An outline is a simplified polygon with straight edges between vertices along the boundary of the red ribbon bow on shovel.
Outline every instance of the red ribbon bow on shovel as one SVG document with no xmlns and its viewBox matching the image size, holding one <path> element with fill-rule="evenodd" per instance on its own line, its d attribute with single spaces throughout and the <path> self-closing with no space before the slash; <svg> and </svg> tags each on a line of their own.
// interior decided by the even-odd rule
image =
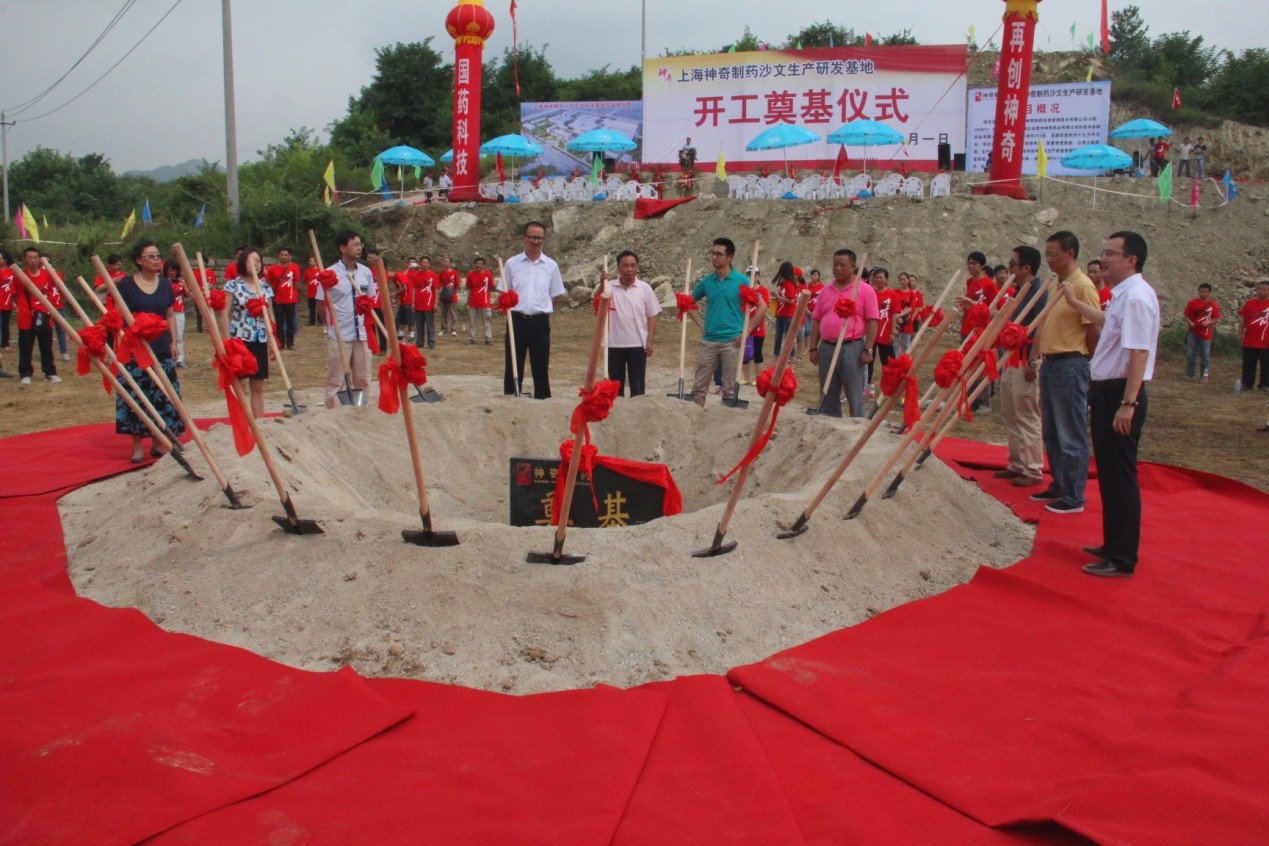
<svg viewBox="0 0 1269 846">
<path fill-rule="evenodd" d="M 224 355 L 214 357 L 213 364 L 218 370 L 218 387 L 226 396 L 228 412 L 236 450 L 241 457 L 253 451 L 255 440 L 244 412 L 233 391 L 233 381 L 237 379 L 248 378 L 258 371 L 258 361 L 241 339 L 229 338 L 224 341 Z"/>
<path fill-rule="evenodd" d="M 388 414 L 395 414 L 400 408 L 400 394 L 409 385 L 421 386 L 427 382 L 426 366 L 427 362 L 415 344 L 400 344 L 401 361 L 399 366 L 395 360 L 390 359 L 382 363 L 379 370 L 380 391 L 378 405 L 381 411 Z"/>
<path fill-rule="evenodd" d="M 755 386 L 759 395 L 765 398 L 770 391 L 775 391 L 773 412 L 768 428 L 735 467 L 715 483 L 720 485 L 744 467 L 752 463 L 764 449 L 773 433 L 779 414 L 779 410 L 794 398 L 798 387 L 796 376 L 791 369 L 784 369 L 779 385 L 773 385 L 775 367 L 768 367 L 759 374 Z"/>
<path fill-rule="evenodd" d="M 905 392 L 903 398 L 904 426 L 910 429 L 920 418 L 918 379 L 910 373 L 913 363 L 911 356 L 905 353 L 891 360 L 883 366 L 880 385 L 883 395 L 889 397 L 902 388 Z"/>
</svg>

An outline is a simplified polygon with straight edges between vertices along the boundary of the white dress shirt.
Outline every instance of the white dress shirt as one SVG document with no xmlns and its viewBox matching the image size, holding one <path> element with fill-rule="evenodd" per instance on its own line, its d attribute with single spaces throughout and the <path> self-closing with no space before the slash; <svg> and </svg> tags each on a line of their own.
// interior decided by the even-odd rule
<svg viewBox="0 0 1269 846">
<path fill-rule="evenodd" d="M 317 287 L 317 300 L 322 301 L 328 292 L 342 341 L 367 341 L 363 317 L 359 319 L 355 312 L 353 277 L 361 293 L 365 294 L 371 291 L 375 283 L 370 268 L 360 263 L 356 264 L 355 270 L 350 271 L 344 263 L 340 261 L 326 268 L 335 272 L 340 281 L 328 291 L 320 283 Z M 329 338 L 335 338 L 332 327 L 327 327 L 326 332 Z"/>
<path fill-rule="evenodd" d="M 1153 377 L 1160 326 L 1160 310 L 1156 293 L 1140 274 L 1135 274 L 1112 288 L 1112 298 L 1106 309 L 1105 320 L 1090 366 L 1091 381 L 1101 381 L 1127 378 L 1131 350 L 1149 350 L 1143 380 L 1150 381 Z"/>
<path fill-rule="evenodd" d="M 648 339 L 648 319 L 661 313 L 662 309 L 653 289 L 641 279 L 637 278 L 630 287 L 626 288 L 617 280 L 610 280 L 612 295 L 609 327 L 608 346 L 615 349 L 630 348 L 646 348 Z"/>
<path fill-rule="evenodd" d="M 527 315 L 548 314 L 553 311 L 553 298 L 564 295 L 565 289 L 558 265 L 554 260 L 543 254 L 535 261 L 531 260 L 522 252 L 505 262 L 505 279 L 499 281 L 499 291 L 513 290 L 517 293 L 519 300 L 513 311 Z"/>
</svg>

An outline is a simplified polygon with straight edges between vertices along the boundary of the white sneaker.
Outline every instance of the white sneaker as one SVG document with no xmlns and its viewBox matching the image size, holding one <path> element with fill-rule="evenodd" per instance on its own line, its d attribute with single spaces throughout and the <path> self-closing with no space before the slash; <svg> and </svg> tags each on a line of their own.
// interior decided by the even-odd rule
<svg viewBox="0 0 1269 846">
<path fill-rule="evenodd" d="M 28 385 L 32 384 L 32 380 L 29 376 L 27 377 L 22 377 L 20 381 L 20 385 Z"/>
<path fill-rule="evenodd" d="M 457 336 L 457 331 L 452 330 L 450 334 L 452 336 Z"/>
<path fill-rule="evenodd" d="M 44 377 L 46 382 L 55 383 L 59 383 L 63 381 L 61 377 L 56 374 L 48 375 Z"/>
</svg>

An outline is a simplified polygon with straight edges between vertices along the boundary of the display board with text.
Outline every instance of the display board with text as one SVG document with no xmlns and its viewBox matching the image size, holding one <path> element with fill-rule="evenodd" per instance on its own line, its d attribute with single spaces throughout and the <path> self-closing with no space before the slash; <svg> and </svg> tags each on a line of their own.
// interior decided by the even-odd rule
<svg viewBox="0 0 1269 846">
<path fill-rule="evenodd" d="M 1059 159 L 1080 146 L 1107 143 L 1109 129 L 1111 84 L 1108 80 L 1030 86 L 1027 104 L 1026 136 L 1023 147 L 1023 173 L 1030 176 L 1037 173 L 1038 140 L 1043 139 L 1048 162 L 1047 173 L 1051 176 L 1088 174 L 1083 171 L 1074 171 L 1061 167 Z M 969 142 L 966 169 L 972 172 L 985 172 L 995 124 L 997 89 L 974 89 L 969 92 L 966 134 Z"/>
</svg>

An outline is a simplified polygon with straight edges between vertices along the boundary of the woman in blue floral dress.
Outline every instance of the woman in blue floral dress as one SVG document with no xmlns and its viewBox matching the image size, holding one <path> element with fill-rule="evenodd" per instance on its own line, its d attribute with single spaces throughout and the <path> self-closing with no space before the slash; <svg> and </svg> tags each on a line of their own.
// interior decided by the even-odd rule
<svg viewBox="0 0 1269 846">
<path fill-rule="evenodd" d="M 264 384 L 269 375 L 269 360 L 273 357 L 268 344 L 269 325 L 266 314 L 270 308 L 274 293 L 270 285 L 262 280 L 263 262 L 259 250 L 248 247 L 241 252 L 237 262 L 238 277 L 225 282 L 223 289 L 228 298 L 227 309 L 221 313 L 222 332 L 225 338 L 236 338 L 243 341 L 257 360 L 258 370 L 248 381 L 252 412 L 257 419 L 264 415 Z"/>
</svg>

